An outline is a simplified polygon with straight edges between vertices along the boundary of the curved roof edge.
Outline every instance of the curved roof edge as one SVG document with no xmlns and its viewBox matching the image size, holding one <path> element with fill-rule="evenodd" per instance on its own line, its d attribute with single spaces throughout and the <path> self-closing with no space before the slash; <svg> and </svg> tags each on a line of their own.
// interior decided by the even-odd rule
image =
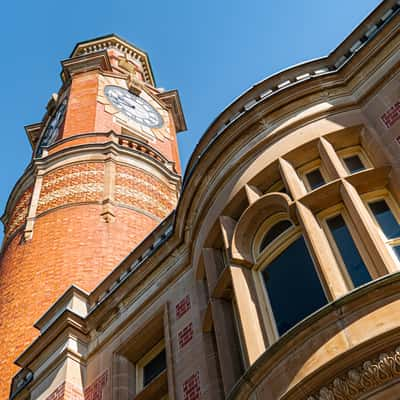
<svg viewBox="0 0 400 400">
<path fill-rule="evenodd" d="M 288 88 L 310 79 L 337 72 L 362 48 L 374 38 L 400 11 L 400 0 L 384 0 L 347 36 L 345 40 L 326 56 L 294 65 L 269 76 L 253 85 L 232 101 L 211 123 L 197 144 L 191 156 L 184 175 L 183 184 L 184 190 L 197 165 L 202 157 L 222 133 L 235 121 L 259 103 Z"/>
</svg>

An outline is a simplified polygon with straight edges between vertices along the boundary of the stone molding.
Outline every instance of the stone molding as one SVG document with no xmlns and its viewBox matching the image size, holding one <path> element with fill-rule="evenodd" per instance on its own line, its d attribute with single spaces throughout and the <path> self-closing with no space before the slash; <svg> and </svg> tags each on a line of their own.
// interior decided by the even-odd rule
<svg viewBox="0 0 400 400">
<path fill-rule="evenodd" d="M 367 360 L 357 367 L 351 369 L 343 375 L 335 378 L 332 382 L 327 385 L 322 387 L 317 393 L 308 397 L 307 400 L 355 400 L 396 378 L 400 378 L 400 345 L 392 351 L 380 353 L 377 357 L 371 360 Z"/>
</svg>

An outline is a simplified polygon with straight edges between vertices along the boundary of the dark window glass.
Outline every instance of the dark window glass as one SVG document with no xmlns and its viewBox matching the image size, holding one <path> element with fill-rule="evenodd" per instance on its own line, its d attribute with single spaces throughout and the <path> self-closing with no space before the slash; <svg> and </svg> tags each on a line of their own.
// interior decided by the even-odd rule
<svg viewBox="0 0 400 400">
<path fill-rule="evenodd" d="M 352 237 L 348 229 L 342 216 L 338 215 L 328 220 L 327 223 L 342 257 L 344 263 L 350 276 L 354 286 L 357 287 L 370 281 L 371 277 L 356 247 Z"/>
<path fill-rule="evenodd" d="M 393 249 L 398 259 L 400 260 L 400 245 L 396 245 L 398 246 L 393 246 Z"/>
<path fill-rule="evenodd" d="M 287 190 L 285 186 L 284 186 L 278 191 L 281 193 L 288 194 Z"/>
<path fill-rule="evenodd" d="M 308 181 L 310 188 L 313 190 L 325 184 L 325 181 L 320 171 L 320 169 L 316 169 L 306 174 L 306 177 Z"/>
<path fill-rule="evenodd" d="M 343 159 L 346 166 L 350 172 L 351 173 L 355 173 L 357 172 L 365 169 L 365 167 L 362 162 L 358 155 L 352 155 L 354 156 L 347 157 Z"/>
<path fill-rule="evenodd" d="M 264 237 L 261 243 L 259 251 L 261 252 L 263 250 L 274 240 L 282 233 L 292 226 L 291 222 L 287 220 L 282 220 L 284 221 L 280 221 L 271 228 Z"/>
<path fill-rule="evenodd" d="M 327 301 L 313 263 L 309 254 L 303 238 L 301 237 L 289 246 L 276 258 L 272 261 L 262 273 L 276 322 L 279 334 L 281 335 L 309 315 L 324 305 Z"/>
<path fill-rule="evenodd" d="M 166 369 L 166 360 L 165 349 L 164 349 L 147 364 L 143 367 L 143 387 L 147 386 L 148 384 L 162 372 Z"/>
<path fill-rule="evenodd" d="M 396 238 L 400 236 L 400 226 L 394 216 L 387 204 L 385 200 L 381 200 L 370 204 L 369 205 L 377 221 L 385 235 L 389 239 Z"/>
</svg>

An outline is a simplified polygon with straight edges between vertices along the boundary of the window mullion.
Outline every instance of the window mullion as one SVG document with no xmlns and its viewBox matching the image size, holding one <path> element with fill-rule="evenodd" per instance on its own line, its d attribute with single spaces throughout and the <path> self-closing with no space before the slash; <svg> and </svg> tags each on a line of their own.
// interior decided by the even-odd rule
<svg viewBox="0 0 400 400">
<path fill-rule="evenodd" d="M 319 142 L 318 147 L 320 154 L 321 159 L 326 167 L 326 169 L 331 179 L 336 179 L 347 176 L 347 172 L 341 162 L 334 148 L 331 143 L 326 140 L 325 138 L 321 137 Z"/>
<path fill-rule="evenodd" d="M 365 254 L 367 252 L 372 263 L 366 263 L 372 277 L 375 279 L 385 274 L 395 272 L 398 270 L 395 262 L 379 233 L 376 229 L 375 224 L 365 205 L 357 191 L 348 181 L 342 181 L 340 192 L 345 205 L 352 219 L 360 237 L 364 244 L 363 248 L 359 248 L 360 252 Z"/>
<path fill-rule="evenodd" d="M 305 206 L 298 202 L 297 207 L 297 214 L 301 225 L 303 229 L 303 233 L 310 252 L 312 256 L 326 294 L 329 300 L 334 300 L 346 294 L 348 290 L 347 285 L 340 271 L 340 268 L 324 233 L 321 229 L 318 221 L 312 212 Z"/>
</svg>

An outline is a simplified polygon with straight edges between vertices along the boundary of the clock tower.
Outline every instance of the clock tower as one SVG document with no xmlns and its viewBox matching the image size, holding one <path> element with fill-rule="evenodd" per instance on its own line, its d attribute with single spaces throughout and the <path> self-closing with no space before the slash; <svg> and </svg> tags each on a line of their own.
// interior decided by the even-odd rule
<svg viewBox="0 0 400 400">
<path fill-rule="evenodd" d="M 51 97 L 41 122 L 27 126 L 26 131 L 33 150 L 32 160 L 12 191 L 2 218 L 5 233 L 0 262 L 0 400 L 8 398 L 11 379 L 17 370 L 12 362 L 37 333 L 33 326 L 36 321 L 71 284 L 90 292 L 137 245 L 175 209 L 181 182 L 176 133 L 186 128 L 177 90 L 167 91 L 156 88 L 149 60 L 146 53 L 114 34 L 77 44 L 70 57 L 62 62 L 62 85 L 59 91 Z"/>
</svg>

